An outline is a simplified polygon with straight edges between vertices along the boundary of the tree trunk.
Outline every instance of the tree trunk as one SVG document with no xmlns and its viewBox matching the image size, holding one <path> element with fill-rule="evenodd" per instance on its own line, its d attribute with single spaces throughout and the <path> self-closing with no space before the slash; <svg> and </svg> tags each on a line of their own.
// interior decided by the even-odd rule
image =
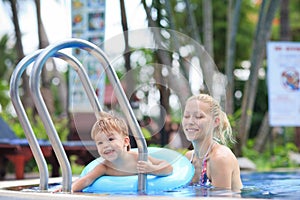
<svg viewBox="0 0 300 200">
<path fill-rule="evenodd" d="M 41 13 L 41 7 L 40 0 L 35 0 L 36 9 L 37 21 L 39 45 L 39 49 L 42 49 L 48 46 L 49 44 L 49 43 L 45 30 L 44 26 L 42 22 Z M 41 76 L 42 86 L 42 87 L 46 87 L 50 85 L 49 84 L 47 78 L 47 72 L 46 67 L 43 67 Z"/>
<path fill-rule="evenodd" d="M 45 66 L 42 68 L 41 79 L 41 83 L 42 81 L 41 88 L 41 93 L 43 96 L 44 101 L 51 116 L 55 111 L 55 109 L 53 96 L 51 91 L 50 88 L 51 85 L 50 80 L 47 75 L 47 71 L 46 66 Z M 40 0 L 35 0 L 36 9 L 37 21 L 38 29 L 39 49 L 42 49 L 48 46 L 49 44 L 48 38 L 47 38 L 43 23 L 42 24 L 41 13 L 41 7 Z M 50 62 L 48 60 L 45 65 L 46 65 Z"/>
<path fill-rule="evenodd" d="M 19 24 L 18 18 L 17 1 L 15 0 L 10 0 L 10 2 L 12 13 L 12 20 L 14 25 L 16 41 L 17 61 L 18 62 L 25 57 L 23 49 L 22 40 L 22 36 Z M 23 92 L 22 101 L 25 109 L 31 108 L 32 110 L 34 106 L 30 93 L 29 86 L 29 78 L 27 74 L 25 73 L 23 73 L 22 78 L 22 86 Z"/>
<path fill-rule="evenodd" d="M 216 98 L 220 98 L 215 96 L 214 95 L 214 88 L 218 88 L 220 82 L 218 79 L 215 83 L 214 81 L 214 77 L 217 77 L 218 73 L 216 72 L 218 71 L 213 59 L 212 60 L 211 54 L 210 54 L 201 46 L 201 42 L 200 35 L 198 27 L 196 23 L 195 17 L 191 8 L 190 2 L 189 0 L 185 0 L 188 16 L 188 23 L 191 27 L 192 31 L 192 38 L 198 43 L 194 45 L 195 47 L 195 53 L 196 51 L 200 62 L 201 69 L 203 73 L 204 81 L 207 88 L 205 88 L 203 92 L 207 92 L 209 93 Z M 211 47 L 212 49 L 213 43 L 211 43 Z M 212 27 L 212 22 L 211 25 Z"/>
<path fill-rule="evenodd" d="M 170 1 L 166 1 L 165 4 L 167 14 L 169 22 L 170 29 L 174 31 L 170 31 L 171 38 L 170 43 L 171 41 L 170 46 L 171 48 L 169 49 L 173 50 L 173 48 L 175 52 L 179 52 L 180 47 L 177 35 L 176 36 L 176 31 L 175 33 L 176 29 L 177 31 L 174 18 L 172 10 L 173 10 L 171 6 L 171 2 Z M 188 72 L 187 68 L 183 67 L 180 68 L 180 69 L 184 76 L 184 77 L 188 77 Z M 180 66 L 185 66 L 184 63 L 183 59 L 181 57 L 179 58 Z"/>
<path fill-rule="evenodd" d="M 39 45 L 39 49 L 41 49 L 47 47 L 49 45 L 49 41 L 47 36 L 46 33 L 42 20 L 41 15 L 41 5 L 40 0 L 35 0 L 36 10 L 37 17 L 38 31 Z"/>
<path fill-rule="evenodd" d="M 295 127 L 295 143 L 299 150 L 300 152 L 300 127 Z"/>
<path fill-rule="evenodd" d="M 289 16 L 289 0 L 281 0 L 280 3 L 280 40 L 283 41 L 290 41 L 291 39 L 291 32 Z"/>
<path fill-rule="evenodd" d="M 130 73 L 126 73 L 126 85 L 127 91 L 126 93 L 128 98 L 131 99 L 132 95 L 134 95 L 135 91 L 135 82 L 134 78 L 133 73 L 130 72 L 131 68 L 131 62 L 130 64 L 131 58 L 130 60 L 131 54 L 128 37 L 129 37 L 130 32 L 128 30 L 128 26 L 126 14 L 126 10 L 124 0 L 120 0 L 120 4 L 121 18 L 123 32 L 125 45 L 125 50 L 123 55 L 125 62 L 125 67 L 127 72 L 129 72 Z"/>
<path fill-rule="evenodd" d="M 212 59 L 214 58 L 213 43 L 213 18 L 212 4 L 211 0 L 204 0 L 202 1 L 203 5 L 203 25 L 204 25 L 203 29 L 204 33 L 203 37 L 203 41 L 205 49 L 211 57 Z"/>
<path fill-rule="evenodd" d="M 228 6 L 228 16 L 227 14 L 228 20 L 227 38 L 226 57 L 226 63 L 225 70 L 227 79 L 226 92 L 226 101 L 225 112 L 228 114 L 233 114 L 234 110 L 234 77 L 233 73 L 235 61 L 236 41 L 237 30 L 238 28 L 239 20 L 241 5 L 241 0 L 237 0 L 233 9 L 233 0 L 230 0 Z"/>
<path fill-rule="evenodd" d="M 270 130 L 269 123 L 268 112 L 266 112 L 263 119 L 262 123 L 258 131 L 258 135 L 256 137 L 254 148 L 257 151 L 261 153 L 262 152 L 263 152 L 265 146 Z"/>
<path fill-rule="evenodd" d="M 55 63 L 53 59 L 52 60 L 54 68 L 53 76 L 59 79 L 58 90 L 58 96 L 61 108 L 61 116 L 67 116 L 68 114 L 68 88 L 65 77 L 64 76 L 61 72 L 58 71 Z"/>
<path fill-rule="evenodd" d="M 165 49 L 167 49 L 166 48 L 162 46 L 163 41 L 159 31 L 159 28 L 152 28 L 157 26 L 155 22 L 152 18 L 150 13 L 150 9 L 147 6 L 145 0 L 142 0 L 142 3 L 146 12 L 147 18 L 149 25 L 149 27 L 153 27 L 149 30 L 151 30 L 154 36 L 154 40 L 157 45 L 157 54 L 156 52 L 157 57 L 160 62 L 161 63 L 167 66 L 172 66 L 171 58 L 170 57 L 169 52 L 167 53 Z M 180 104 L 183 105 L 187 97 L 190 96 L 190 90 L 185 89 L 190 87 L 189 86 L 187 82 L 175 77 L 178 75 L 174 75 L 171 71 L 167 77 L 167 81 L 168 87 L 174 90 L 176 94 L 181 94 L 177 97 L 179 97 Z M 163 93 L 160 95 L 164 95 Z"/>
<path fill-rule="evenodd" d="M 242 146 L 245 145 L 248 138 L 251 122 L 254 103 L 256 96 L 258 80 L 258 71 L 262 63 L 265 52 L 266 41 L 268 40 L 270 33 L 273 18 L 277 9 L 279 4 L 279 0 L 270 0 L 268 8 L 266 12 L 264 10 L 264 6 L 267 0 L 264 0 L 261 9 L 260 15 L 260 19 L 257 26 L 257 33 L 255 38 L 254 43 L 252 54 L 250 61 L 251 62 L 250 75 L 248 80 L 245 85 L 243 98 L 242 105 L 242 113 L 240 122 L 239 131 L 237 138 L 238 143 L 240 143 L 235 150 L 236 155 L 241 157 L 242 153 Z"/>
<path fill-rule="evenodd" d="M 188 0 L 184 0 L 184 3 L 185 1 L 188 17 L 188 23 L 191 27 L 192 31 L 192 38 L 196 40 L 200 45 L 201 43 L 201 39 L 200 34 L 198 30 L 198 28 L 195 17 L 193 13 L 194 13 L 192 9 L 191 8 L 190 1 Z"/>
<path fill-rule="evenodd" d="M 50 86 L 51 86 L 51 81 L 54 75 L 56 77 L 60 80 L 58 86 L 59 96 L 58 94 L 59 101 L 61 105 L 62 113 L 65 117 L 67 113 L 67 86 L 65 80 L 60 74 L 57 69 L 56 63 L 55 63 L 54 59 L 50 58 L 46 63 L 45 65 L 52 65 L 53 67 L 53 76 L 49 77 L 49 74 L 47 70 L 46 66 L 43 67 L 41 77 L 42 84 L 41 85 L 41 89 L 43 92 L 43 97 L 46 105 L 50 114 L 52 114 L 55 112 L 55 108 L 53 96 Z M 40 0 L 35 0 L 37 19 L 38 28 L 39 48 L 40 49 L 46 48 L 49 44 L 49 40 L 46 33 L 45 28 L 42 21 L 41 14 L 41 5 Z"/>
</svg>

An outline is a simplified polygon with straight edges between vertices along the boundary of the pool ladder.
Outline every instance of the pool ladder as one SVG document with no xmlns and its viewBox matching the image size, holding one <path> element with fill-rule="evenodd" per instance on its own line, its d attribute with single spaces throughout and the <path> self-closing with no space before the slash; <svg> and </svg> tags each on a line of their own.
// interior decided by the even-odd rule
<svg viewBox="0 0 300 200">
<path fill-rule="evenodd" d="M 62 59 L 68 63 L 78 74 L 92 107 L 96 117 L 98 120 L 100 118 L 99 113 L 102 109 L 100 104 L 83 66 L 75 57 L 58 51 L 68 48 L 79 48 L 87 51 L 99 61 L 104 69 L 113 87 L 116 91 L 116 96 L 128 122 L 130 128 L 136 140 L 139 154 L 139 160 L 143 160 L 146 161 L 148 156 L 147 144 L 127 98 L 123 90 L 119 80 L 105 53 L 97 46 L 85 40 L 72 38 L 49 46 L 43 50 L 39 50 L 23 58 L 17 65 L 11 77 L 10 84 L 10 94 L 12 102 L 17 114 L 34 157 L 37 163 L 40 175 L 40 190 L 44 191 L 48 189 L 48 180 L 49 176 L 48 171 L 47 164 L 43 155 L 40 147 L 31 126 L 19 96 L 19 92 L 18 88 L 21 76 L 28 66 L 33 63 L 33 67 L 29 79 L 30 92 L 37 110 L 44 125 L 51 144 L 62 170 L 62 192 L 71 192 L 72 178 L 72 174 L 71 167 L 56 130 L 41 94 L 39 86 L 41 71 L 47 60 L 52 57 Z M 147 190 L 147 176 L 144 174 L 138 174 L 138 194 L 145 194 Z"/>
</svg>

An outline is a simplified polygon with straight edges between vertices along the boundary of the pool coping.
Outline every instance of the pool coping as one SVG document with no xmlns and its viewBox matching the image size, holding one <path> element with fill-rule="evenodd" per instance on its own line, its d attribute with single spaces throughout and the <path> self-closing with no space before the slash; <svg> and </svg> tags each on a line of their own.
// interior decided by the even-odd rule
<svg viewBox="0 0 300 200">
<path fill-rule="evenodd" d="M 35 198 L 44 200 L 48 199 L 55 200 L 68 199 L 77 200 L 94 199 L 96 198 L 102 200 L 111 200 L 112 198 L 117 200 L 137 199 L 146 200 L 155 198 L 157 200 L 185 199 L 206 199 L 208 198 L 212 200 L 231 199 L 246 199 L 244 200 L 263 199 L 261 198 L 250 198 L 226 196 L 214 197 L 195 196 L 193 197 L 173 196 L 173 195 L 168 196 L 148 195 L 126 195 L 104 194 L 99 194 L 77 193 L 53 193 L 50 191 L 37 192 L 27 191 L 20 191 L 8 189 L 10 188 L 20 186 L 24 187 L 29 186 L 35 186 L 39 185 L 40 181 L 36 173 L 34 177 L 20 180 L 11 179 L 0 181 L 0 200 L 4 199 L 15 200 L 30 200 Z M 54 178 L 49 178 L 48 184 L 56 184 L 62 182 L 62 177 L 58 177 Z M 300 173 L 300 169 L 292 169 L 280 168 L 282 169 L 272 170 L 273 171 L 280 172 L 299 171 Z M 247 170 L 243 170 L 243 173 L 250 173 L 257 172 L 259 171 Z M 73 182 L 79 176 L 78 175 L 72 177 Z"/>
<path fill-rule="evenodd" d="M 79 200 L 94 199 L 96 198 L 100 200 L 112 200 L 110 199 L 119 200 L 127 200 L 128 198 L 133 199 L 146 200 L 155 198 L 157 200 L 185 199 L 206 199 L 208 198 L 212 200 L 231 199 L 237 199 L 237 197 L 223 197 L 225 196 L 219 197 L 194 197 L 170 196 L 136 195 L 121 195 L 99 194 L 75 193 L 52 193 L 49 191 L 42 192 L 22 191 L 9 190 L 8 188 L 22 186 L 39 185 L 40 180 L 37 178 L 34 179 L 14 180 L 8 180 L 0 181 L 0 200 L 4 199 L 17 200 L 30 200 L 34 199 L 45 200 L 57 200 L 66 199 Z M 55 178 L 49 178 L 49 184 L 58 183 L 62 181 L 62 177 Z M 245 200 L 248 198 L 240 198 Z M 252 197 L 248 200 L 253 199 Z M 73 177 L 74 179 L 78 177 Z"/>
</svg>

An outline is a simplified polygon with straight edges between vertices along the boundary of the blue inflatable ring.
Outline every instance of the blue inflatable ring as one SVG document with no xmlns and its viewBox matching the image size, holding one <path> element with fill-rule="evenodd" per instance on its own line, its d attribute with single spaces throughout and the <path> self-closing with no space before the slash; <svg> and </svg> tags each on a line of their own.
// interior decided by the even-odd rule
<svg viewBox="0 0 300 200">
<path fill-rule="evenodd" d="M 194 174 L 194 168 L 190 162 L 187 158 L 176 151 L 164 148 L 152 147 L 148 147 L 148 154 L 153 157 L 166 160 L 173 166 L 173 173 L 168 176 L 159 176 L 147 175 L 147 184 L 146 189 L 147 193 L 162 191 L 170 191 L 180 187 L 186 186 L 191 180 Z M 82 190 L 83 192 L 92 193 L 123 193 L 121 192 L 136 193 L 138 190 L 138 178 L 137 174 L 132 176 L 104 176 L 100 177 L 94 181 L 91 185 Z M 92 170 L 95 166 L 101 162 L 102 158 L 97 158 L 87 165 L 83 170 L 80 176 L 83 176 Z M 137 151 L 137 149 L 132 149 L 133 151 Z"/>
</svg>

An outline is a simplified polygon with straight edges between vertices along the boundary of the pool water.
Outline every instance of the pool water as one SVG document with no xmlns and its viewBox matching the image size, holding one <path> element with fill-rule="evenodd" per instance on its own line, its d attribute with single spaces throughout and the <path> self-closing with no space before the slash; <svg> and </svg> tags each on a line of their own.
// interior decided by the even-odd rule
<svg viewBox="0 0 300 200">
<path fill-rule="evenodd" d="M 241 175 L 244 187 L 241 193 L 242 197 L 249 198 L 255 197 L 256 198 L 262 198 L 293 199 L 300 199 L 300 171 L 293 172 L 266 172 L 244 173 Z"/>
<path fill-rule="evenodd" d="M 220 189 L 212 188 L 205 188 L 198 186 L 188 186 L 170 191 L 157 192 L 147 193 L 147 195 L 152 196 L 160 196 L 183 197 L 236 197 L 241 198 L 276 199 L 300 199 L 300 171 L 295 171 L 291 172 L 243 172 L 241 176 L 244 187 L 240 193 L 236 193 L 229 190 Z M 125 193 L 121 193 L 107 194 L 112 196 L 116 195 L 135 196 L 138 194 L 136 193 Z M 53 190 L 59 186 L 59 184 L 54 184 L 49 186 L 49 190 Z M 38 187 L 31 187 L 31 190 L 38 190 Z"/>
<path fill-rule="evenodd" d="M 300 171 L 297 172 L 248 172 L 250 173 L 242 172 L 241 176 L 244 187 L 240 193 L 236 193 L 229 191 L 222 190 L 218 190 L 211 188 L 202 188 L 189 186 L 178 192 L 183 194 L 183 196 L 199 196 L 222 197 L 230 197 L 251 198 L 274 199 L 300 199 Z"/>
<path fill-rule="evenodd" d="M 300 199 L 300 171 L 294 171 L 292 172 L 242 172 L 241 176 L 244 187 L 240 193 L 236 193 L 228 190 L 224 190 L 213 188 L 205 188 L 197 186 L 189 186 L 172 191 L 167 191 L 160 193 L 147 193 L 150 195 L 159 195 L 179 197 L 230 197 L 268 199 Z"/>
<path fill-rule="evenodd" d="M 192 186 L 185 187 L 172 192 L 164 192 L 165 195 L 184 196 L 194 197 L 195 196 L 218 197 L 234 197 L 247 198 L 280 199 L 295 199 L 300 200 L 300 171 L 295 172 L 248 172 L 250 173 L 242 172 L 241 176 L 244 187 L 240 193 L 235 193 L 231 191 L 220 190 L 213 188 L 203 188 Z"/>
</svg>

